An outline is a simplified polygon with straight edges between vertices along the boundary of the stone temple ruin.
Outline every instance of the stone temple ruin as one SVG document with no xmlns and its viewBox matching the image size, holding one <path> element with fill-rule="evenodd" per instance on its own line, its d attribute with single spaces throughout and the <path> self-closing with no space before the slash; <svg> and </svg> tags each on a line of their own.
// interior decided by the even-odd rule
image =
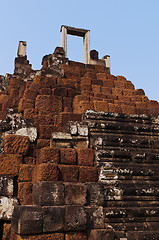
<svg viewBox="0 0 159 240">
<path fill-rule="evenodd" d="M 155 240 L 159 239 L 159 121 L 159 105 L 157 101 L 149 100 L 142 89 L 135 89 L 133 83 L 122 76 L 113 76 L 110 71 L 110 56 L 105 56 L 99 60 L 97 50 L 90 50 L 89 30 L 72 28 L 67 26 L 61 26 L 61 47 L 56 47 L 54 53 L 44 56 L 42 60 L 42 68 L 38 70 L 33 70 L 27 59 L 26 50 L 26 42 L 20 42 L 15 63 L 14 73 L 0 76 L 0 239 L 5 240 L 141 240 L 146 239 Z M 67 33 L 83 37 L 84 41 L 84 63 L 70 61 L 67 57 Z"/>
</svg>

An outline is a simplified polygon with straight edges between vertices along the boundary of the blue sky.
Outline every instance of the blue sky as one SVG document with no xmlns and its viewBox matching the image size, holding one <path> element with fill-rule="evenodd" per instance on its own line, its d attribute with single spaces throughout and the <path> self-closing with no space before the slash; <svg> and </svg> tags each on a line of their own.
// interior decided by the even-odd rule
<svg viewBox="0 0 159 240">
<path fill-rule="evenodd" d="M 5 73 L 13 73 L 14 63 L 14 59 L 17 53 L 18 43 L 21 39 L 27 41 L 27 56 L 34 69 L 39 69 L 41 66 L 41 60 L 44 55 L 52 53 L 56 46 L 60 46 L 60 26 L 65 25 L 83 28 L 90 29 L 91 41 L 91 49 L 95 49 L 99 51 L 100 58 L 107 54 L 111 56 L 111 73 L 115 75 L 122 75 L 133 82 L 136 88 L 140 88 L 144 89 L 146 94 L 150 99 L 159 100 L 158 87 L 159 89 L 159 0 L 105 0 L 82 0 L 78 1 L 72 0 L 61 0 L 57 1 L 51 0 L 29 0 L 25 1 L 17 0 L 1 0 L 0 5 L 1 14 L 0 15 L 0 74 L 5 75 Z M 82 38 L 68 36 L 68 57 L 72 60 L 79 61 L 83 61 L 83 51 Z"/>
</svg>

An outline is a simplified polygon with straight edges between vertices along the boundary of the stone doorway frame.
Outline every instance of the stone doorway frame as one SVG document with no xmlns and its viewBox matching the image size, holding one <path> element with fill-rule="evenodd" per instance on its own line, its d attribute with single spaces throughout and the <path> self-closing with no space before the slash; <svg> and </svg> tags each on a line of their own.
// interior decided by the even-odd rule
<svg viewBox="0 0 159 240">
<path fill-rule="evenodd" d="M 90 62 L 90 30 L 83 29 L 71 27 L 69 26 L 62 25 L 60 30 L 61 34 L 61 47 L 63 47 L 65 55 L 66 58 L 67 56 L 67 34 L 76 36 L 83 37 L 84 53 L 84 62 L 85 64 L 89 64 Z"/>
</svg>

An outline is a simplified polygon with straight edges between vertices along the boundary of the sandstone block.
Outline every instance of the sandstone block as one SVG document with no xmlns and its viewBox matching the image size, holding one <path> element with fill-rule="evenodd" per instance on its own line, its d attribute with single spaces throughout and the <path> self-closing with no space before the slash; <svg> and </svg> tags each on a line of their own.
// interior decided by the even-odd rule
<svg viewBox="0 0 159 240">
<path fill-rule="evenodd" d="M 87 201 L 87 188 L 85 184 L 75 183 L 66 183 L 64 184 L 65 186 L 65 204 L 68 205 L 86 205 Z"/>
<path fill-rule="evenodd" d="M 5 135 L 4 142 L 4 151 L 5 153 L 14 154 L 18 154 L 27 155 L 27 154 L 29 150 L 29 137 L 24 136 L 12 135 L 7 135 L 6 137 Z"/>
<path fill-rule="evenodd" d="M 118 96 L 119 96 L 123 95 L 122 90 L 121 88 L 112 88 L 112 94 Z"/>
<path fill-rule="evenodd" d="M 57 123 L 62 126 L 63 126 L 69 121 L 81 121 L 82 117 L 81 114 L 71 113 L 60 113 L 57 117 Z"/>
<path fill-rule="evenodd" d="M 109 79 L 105 79 L 107 80 L 103 80 L 103 87 L 110 88 L 114 88 L 115 86 L 114 81 Z"/>
<path fill-rule="evenodd" d="M 88 183 L 86 184 L 88 193 L 88 201 L 89 205 L 98 206 L 104 206 L 105 200 L 105 196 L 104 185 L 101 183 L 95 183 L 91 182 L 93 183 Z"/>
<path fill-rule="evenodd" d="M 99 206 L 101 207 L 91 207 L 87 206 L 89 207 L 85 207 L 85 209 L 88 215 L 88 227 L 91 229 L 104 229 L 105 227 L 104 220 L 104 216 L 103 207 Z"/>
<path fill-rule="evenodd" d="M 69 87 L 67 91 L 68 91 L 67 95 L 68 93 L 68 97 L 73 98 L 78 94 L 80 93 L 78 92 L 74 89 L 70 88 Z"/>
<path fill-rule="evenodd" d="M 43 232 L 55 232 L 62 231 L 64 227 L 65 211 L 65 207 L 57 206 L 59 207 L 54 206 L 48 207 L 42 207 L 43 217 Z"/>
<path fill-rule="evenodd" d="M 39 138 L 44 139 L 50 139 L 51 135 L 51 133 L 58 130 L 56 126 L 52 125 L 40 125 L 39 128 Z"/>
<path fill-rule="evenodd" d="M 77 83 L 77 80 L 74 74 L 67 74 L 67 78 L 63 78 L 57 79 L 57 86 L 62 87 L 66 86 L 67 87 L 75 87 Z"/>
<path fill-rule="evenodd" d="M 21 236 L 16 234 L 16 239 L 10 238 L 13 240 L 64 240 L 65 238 L 64 233 L 50 233 L 52 234 L 46 233 L 48 234 L 37 235 L 25 236 Z"/>
<path fill-rule="evenodd" d="M 147 110 L 147 114 L 152 114 L 154 116 L 158 117 L 159 113 L 159 108 L 157 107 L 158 108 L 152 107 Z"/>
<path fill-rule="evenodd" d="M 80 166 L 79 169 L 79 182 L 97 182 L 98 180 L 98 171 L 96 167 L 88 167 Z"/>
<path fill-rule="evenodd" d="M 56 84 L 56 78 L 54 77 L 46 77 L 46 76 L 44 77 L 36 75 L 33 80 L 33 85 L 35 85 L 39 86 L 43 88 L 53 88 Z"/>
<path fill-rule="evenodd" d="M 83 137 L 87 137 L 89 132 L 88 131 L 88 127 L 87 123 L 81 122 L 69 121 L 68 125 L 68 129 L 71 135 L 78 136 L 76 135 Z"/>
<path fill-rule="evenodd" d="M 36 159 L 34 157 L 24 156 L 23 158 L 23 162 L 24 164 L 35 165 L 36 163 Z"/>
<path fill-rule="evenodd" d="M 34 85 L 35 84 L 39 84 L 42 78 L 42 76 L 38 75 L 36 75 L 33 80 Z"/>
<path fill-rule="evenodd" d="M 44 95 L 39 95 L 36 97 L 35 104 L 35 109 L 38 111 L 48 111 L 57 113 L 62 111 L 62 97 L 58 96 Z"/>
<path fill-rule="evenodd" d="M 54 123 L 54 116 L 53 118 L 52 114 L 47 115 L 41 114 L 43 115 L 36 115 L 34 118 L 34 124 L 37 128 L 39 125 L 53 125 Z"/>
<path fill-rule="evenodd" d="M 118 81 L 125 82 L 127 81 L 125 77 L 123 76 L 116 76 L 116 80 Z"/>
<path fill-rule="evenodd" d="M 112 89 L 109 87 L 102 87 L 101 89 L 101 93 L 108 94 L 112 94 Z"/>
<path fill-rule="evenodd" d="M 125 89 L 126 82 L 124 81 L 118 80 L 114 82 L 115 86 L 115 88 Z"/>
<path fill-rule="evenodd" d="M 76 164 L 76 153 L 75 149 L 70 149 L 72 148 L 68 149 L 66 148 L 64 149 L 60 149 L 60 162 L 61 164 L 74 165 Z"/>
<path fill-rule="evenodd" d="M 134 95 L 134 91 L 131 89 L 123 89 L 123 96 L 130 97 L 132 97 Z"/>
<path fill-rule="evenodd" d="M 76 65 L 72 66 L 68 65 L 65 64 L 64 66 L 64 64 L 60 66 L 62 67 L 60 68 L 64 69 L 64 73 L 66 77 L 67 73 L 72 73 L 76 75 L 80 75 L 81 73 L 81 69 L 82 71 L 81 66 Z"/>
<path fill-rule="evenodd" d="M 142 102 L 144 102 L 148 103 L 149 101 L 148 97 L 146 96 L 142 96 Z"/>
<path fill-rule="evenodd" d="M 24 92 L 23 97 L 25 99 L 29 99 L 34 100 L 38 94 L 38 92 L 35 88 L 35 90 L 33 89 L 26 88 Z"/>
<path fill-rule="evenodd" d="M 18 180 L 21 182 L 31 182 L 32 180 L 32 176 L 34 168 L 34 166 L 32 165 L 26 164 L 22 164 L 20 167 L 19 172 L 19 176 Z"/>
<path fill-rule="evenodd" d="M 76 232 L 67 232 L 65 235 L 65 240 L 87 240 L 87 234 L 82 232 L 78 232 L 80 231 Z"/>
<path fill-rule="evenodd" d="M 131 97 L 131 101 L 138 102 L 142 102 L 143 96 L 139 95 L 134 95 Z"/>
<path fill-rule="evenodd" d="M 62 183 L 58 182 L 54 182 L 50 181 L 52 182 L 43 182 L 35 183 L 33 186 L 33 201 L 35 205 L 48 206 L 59 206 L 64 204 L 64 186 Z"/>
<path fill-rule="evenodd" d="M 102 80 L 98 80 L 92 79 L 91 81 L 91 85 L 95 85 L 102 86 L 103 85 L 103 81 Z"/>
<path fill-rule="evenodd" d="M 50 140 L 48 139 L 37 139 L 37 146 L 35 146 L 39 149 L 46 147 L 49 147 L 50 145 Z"/>
<path fill-rule="evenodd" d="M 107 78 L 107 74 L 105 73 L 97 73 L 97 79 L 100 80 L 106 80 Z"/>
<path fill-rule="evenodd" d="M 100 93 L 101 91 L 101 86 L 100 85 L 96 85 L 92 84 L 91 87 L 93 92 L 95 92 Z"/>
<path fill-rule="evenodd" d="M 85 65 L 83 63 L 74 61 L 69 61 L 69 65 L 73 67 L 74 68 L 75 67 L 79 67 L 77 68 L 81 69 L 81 72 L 83 70 Z"/>
<path fill-rule="evenodd" d="M 66 231 L 77 230 L 75 231 L 80 230 L 86 230 L 87 226 L 87 216 L 84 208 L 79 206 L 66 206 L 65 215 L 65 229 Z"/>
<path fill-rule="evenodd" d="M 32 109 L 25 109 L 24 112 L 24 118 L 27 119 L 33 119 L 35 117 L 36 113 L 35 109 L 31 108 Z"/>
<path fill-rule="evenodd" d="M 135 107 L 133 106 L 121 105 L 121 109 L 122 113 L 129 114 L 135 114 L 136 112 Z"/>
<path fill-rule="evenodd" d="M 57 163 L 58 165 L 59 161 L 59 150 L 58 148 L 50 147 L 45 147 L 41 149 L 40 150 L 39 160 L 38 158 L 37 162 L 40 163 Z"/>
<path fill-rule="evenodd" d="M 135 90 L 134 84 L 130 81 L 127 81 L 126 84 L 126 88 L 129 89 Z"/>
<path fill-rule="evenodd" d="M 86 85 L 91 86 L 91 78 L 82 77 L 81 80 L 81 86 Z"/>
<path fill-rule="evenodd" d="M 0 173 L 1 175 L 5 175 L 18 176 L 19 172 L 20 163 L 21 165 L 22 163 L 22 156 L 17 154 L 4 154 L 0 155 Z"/>
<path fill-rule="evenodd" d="M 81 114 L 82 114 L 87 110 L 94 110 L 94 107 L 93 102 L 87 101 L 80 101 L 77 106 L 74 107 L 74 112 Z"/>
<path fill-rule="evenodd" d="M 18 108 L 18 112 L 22 112 L 26 109 L 34 109 L 34 100 L 30 99 L 21 98 L 19 101 Z"/>
<path fill-rule="evenodd" d="M 18 183 L 18 198 L 19 200 L 21 205 L 32 205 L 33 203 L 32 190 L 33 184 L 30 182 L 21 182 L 23 183 Z"/>
<path fill-rule="evenodd" d="M 109 112 L 114 113 L 121 113 L 121 105 L 119 104 L 108 103 L 108 108 Z"/>
<path fill-rule="evenodd" d="M 42 79 L 41 86 L 44 88 L 54 88 L 56 86 L 57 82 L 56 77 L 46 77 L 46 76 Z"/>
<path fill-rule="evenodd" d="M 72 98 L 68 97 L 63 97 L 63 111 L 66 112 L 70 112 L 70 114 L 73 110 L 72 105 Z"/>
<path fill-rule="evenodd" d="M 65 182 L 77 182 L 78 180 L 78 167 L 73 165 L 61 165 L 63 164 L 59 165 L 60 175 L 60 179 Z"/>
<path fill-rule="evenodd" d="M 92 149 L 84 149 L 80 148 L 82 149 L 76 149 L 77 153 L 78 165 L 83 166 L 94 166 L 94 159 L 95 155 L 94 154 L 94 150 Z"/>
<path fill-rule="evenodd" d="M 125 103 L 126 105 L 127 103 L 128 101 L 128 103 L 131 102 L 131 97 L 129 96 L 119 95 L 118 98 L 118 100 Z"/>
<path fill-rule="evenodd" d="M 98 112 L 99 111 L 101 111 L 108 112 L 108 105 L 107 101 L 94 101 L 94 110 Z"/>
<path fill-rule="evenodd" d="M 99 73 L 105 73 L 105 66 L 99 65 L 95 65 L 95 71 Z"/>
<path fill-rule="evenodd" d="M 81 101 L 89 101 L 89 96 L 76 95 L 73 100 L 73 107 L 75 108 L 77 104 Z"/>
<path fill-rule="evenodd" d="M 145 95 L 145 93 L 143 89 L 138 89 L 134 90 L 134 95 Z"/>
<path fill-rule="evenodd" d="M 51 163 L 41 163 L 43 164 L 39 164 L 34 168 L 33 177 L 33 182 L 48 181 L 58 181 L 59 179 L 59 170 L 57 166 L 57 164 Z"/>
<path fill-rule="evenodd" d="M 153 107 L 158 107 L 159 105 L 159 103 L 158 102 L 154 100 L 150 100 L 149 102 L 149 106 L 150 108 Z"/>
<path fill-rule="evenodd" d="M 92 71 L 93 73 L 95 69 L 95 65 L 89 64 L 85 64 L 85 71 L 88 72 L 86 71 L 91 72 Z"/>
<path fill-rule="evenodd" d="M 53 89 L 52 90 L 52 95 L 64 97 L 67 97 L 67 88 L 65 87 L 58 87 Z"/>
<path fill-rule="evenodd" d="M 111 230 L 101 229 L 99 230 L 91 230 L 90 235 L 89 234 L 88 240 L 98 240 L 96 239 L 101 240 L 110 240 L 115 239 L 115 235 L 113 231 Z"/>
<path fill-rule="evenodd" d="M 49 88 L 43 88 L 39 90 L 39 95 L 52 95 L 52 90 Z"/>
<path fill-rule="evenodd" d="M 93 90 L 92 89 L 91 85 L 88 85 L 84 84 L 86 85 L 81 85 L 80 87 L 81 93 L 85 91 L 89 93 Z M 82 93 L 82 95 L 83 95 L 83 94 Z"/>
<path fill-rule="evenodd" d="M 12 220 L 12 225 L 11 227 L 14 232 L 21 235 L 37 234 L 42 233 L 42 222 L 43 224 L 42 217 L 42 210 L 40 206 L 16 206 L 14 209 Z"/>
<path fill-rule="evenodd" d="M 96 79 L 96 73 L 94 71 L 90 71 L 88 70 L 84 73 L 83 77 L 85 78 L 92 79 Z"/>
</svg>

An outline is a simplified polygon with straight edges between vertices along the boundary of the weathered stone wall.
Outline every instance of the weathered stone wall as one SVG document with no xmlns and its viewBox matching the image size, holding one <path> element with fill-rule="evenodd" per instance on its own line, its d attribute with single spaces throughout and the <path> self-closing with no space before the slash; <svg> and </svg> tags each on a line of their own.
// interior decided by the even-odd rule
<svg viewBox="0 0 159 240">
<path fill-rule="evenodd" d="M 120 76 L 115 77 L 102 65 L 87 65 L 70 61 L 63 57 L 63 50 L 57 47 L 54 53 L 44 57 L 42 69 L 38 71 L 33 71 L 26 57 L 18 57 L 15 62 L 15 71 L 13 75 L 8 75 L 0 78 L 0 169 L 0 211 L 3 240 L 38 239 L 60 239 L 65 240 L 102 239 L 118 239 L 122 238 L 133 239 L 158 239 L 158 158 L 158 119 L 151 115 L 158 116 L 159 107 L 158 102 L 149 100 L 145 95 L 143 90 L 136 90 L 131 82 Z M 18 204 L 12 217 L 12 232 L 10 228 L 10 221 L 13 210 L 13 206 Z M 149 115 L 137 115 L 145 113 Z"/>
</svg>

